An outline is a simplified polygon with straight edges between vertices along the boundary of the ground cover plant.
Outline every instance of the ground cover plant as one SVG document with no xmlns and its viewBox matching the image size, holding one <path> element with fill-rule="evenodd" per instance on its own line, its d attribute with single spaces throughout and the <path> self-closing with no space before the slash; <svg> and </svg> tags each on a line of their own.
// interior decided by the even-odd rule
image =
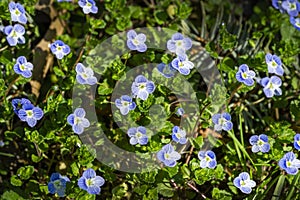
<svg viewBox="0 0 300 200">
<path fill-rule="evenodd" d="M 300 199 L 300 161 L 299 157 L 300 143 L 300 2 L 296 0 L 269 1 L 197 0 L 99 0 L 23 0 L 17 1 L 1 0 L 0 6 L 0 199 L 9 200 L 32 199 L 139 199 L 147 200 L 170 199 Z"/>
</svg>

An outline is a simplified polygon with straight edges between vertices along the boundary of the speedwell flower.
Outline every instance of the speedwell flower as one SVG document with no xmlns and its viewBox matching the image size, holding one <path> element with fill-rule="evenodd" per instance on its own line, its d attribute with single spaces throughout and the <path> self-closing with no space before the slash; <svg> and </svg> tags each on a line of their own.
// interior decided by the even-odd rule
<svg viewBox="0 0 300 200">
<path fill-rule="evenodd" d="M 163 63 L 161 63 L 157 65 L 157 68 L 158 70 L 164 77 L 169 78 L 173 77 L 175 75 L 176 69 L 173 68 L 171 64 L 172 63 L 167 64 Z"/>
<path fill-rule="evenodd" d="M 77 134 L 82 134 L 84 130 L 84 128 L 86 128 L 90 126 L 90 124 L 89 120 L 85 118 L 86 113 L 84 109 L 82 108 L 76 108 L 74 112 L 74 114 L 70 114 L 67 118 L 67 122 L 72 126 L 73 131 Z"/>
<path fill-rule="evenodd" d="M 235 178 L 233 182 L 236 187 L 240 189 L 243 193 L 250 194 L 252 190 L 252 188 L 256 186 L 256 182 L 250 179 L 250 177 L 248 173 L 247 172 L 243 172 L 241 173 L 240 173 L 238 177 Z"/>
<path fill-rule="evenodd" d="M 57 193 L 59 197 L 63 197 L 65 196 L 66 184 L 68 182 L 70 182 L 69 178 L 65 176 L 63 176 L 59 173 L 52 173 L 51 177 L 50 178 L 50 182 L 48 184 L 48 189 L 49 193 L 53 194 Z"/>
<path fill-rule="evenodd" d="M 173 146 L 170 144 L 166 144 L 168 145 L 163 146 L 161 150 L 157 153 L 157 158 L 167 166 L 169 167 L 173 167 L 175 166 L 177 162 L 175 162 L 181 158 L 181 155 L 177 152 L 175 151 Z"/>
<path fill-rule="evenodd" d="M 127 132 L 127 133 L 130 138 L 130 144 L 133 145 L 139 144 L 142 145 L 146 145 L 148 142 L 148 136 L 146 134 L 146 128 L 142 126 L 140 126 L 136 128 L 134 127 L 130 128 Z"/>
<path fill-rule="evenodd" d="M 294 18 L 295 17 L 290 17 L 290 22 L 296 29 L 300 31 L 300 17 Z"/>
<path fill-rule="evenodd" d="M 217 164 L 216 160 L 216 156 L 214 152 L 210 150 L 206 151 L 201 151 L 198 153 L 198 157 L 200 160 L 200 167 L 203 168 L 209 168 L 213 169 L 215 168 Z"/>
<path fill-rule="evenodd" d="M 88 169 L 84 171 L 82 176 L 83 177 L 79 178 L 78 183 L 79 188 L 80 188 L 87 191 L 90 194 L 98 194 L 101 192 L 101 188 L 100 187 L 104 185 L 105 181 L 101 176 L 96 175 L 96 173 L 93 169 L 89 168 Z"/>
<path fill-rule="evenodd" d="M 138 75 L 133 83 L 131 87 L 132 93 L 132 94 L 138 98 L 143 99 L 141 100 L 146 100 L 148 98 L 149 94 L 153 93 L 155 89 L 155 86 L 153 82 L 148 80 L 147 78 L 142 75 Z"/>
<path fill-rule="evenodd" d="M 25 98 L 21 98 L 23 99 L 13 99 L 12 102 L 13 110 L 18 116 L 18 111 L 21 109 L 24 104 L 29 104 L 27 103 L 31 104 L 31 102 L 27 99 Z"/>
<path fill-rule="evenodd" d="M 183 108 L 179 107 L 179 109 L 178 107 L 176 113 L 178 116 L 182 116 L 185 112 Z"/>
<path fill-rule="evenodd" d="M 237 73 L 236 74 L 236 78 L 239 82 L 243 83 L 248 86 L 252 86 L 254 84 L 254 80 L 253 79 L 255 76 L 256 75 L 254 71 L 253 70 L 249 70 L 249 67 L 245 64 L 243 64 L 239 66 L 239 69 Z"/>
<path fill-rule="evenodd" d="M 280 76 L 282 76 L 284 72 L 282 65 L 281 59 L 276 55 L 273 55 L 269 53 L 267 53 L 265 57 L 266 62 L 268 66 L 268 72 L 270 73 L 274 73 Z"/>
<path fill-rule="evenodd" d="M 26 16 L 24 7 L 19 3 L 16 3 L 12 1 L 9 4 L 9 10 L 11 14 L 11 20 L 17 22 L 24 24 L 28 23 L 27 22 L 27 18 Z"/>
<path fill-rule="evenodd" d="M 81 84 L 86 84 L 93 85 L 97 83 L 97 79 L 94 75 L 94 74 L 93 70 L 89 67 L 85 67 L 82 63 L 78 63 L 75 69 L 77 74 L 76 77 L 77 82 Z"/>
<path fill-rule="evenodd" d="M 290 16 L 295 17 L 297 16 L 300 10 L 300 2 L 299 4 L 298 0 L 285 0 L 287 1 L 283 1 L 281 5 L 282 7 Z"/>
<path fill-rule="evenodd" d="M 280 78 L 276 76 L 272 76 L 271 78 L 267 77 L 263 78 L 260 83 L 264 88 L 263 90 L 266 96 L 266 97 L 270 98 L 274 96 L 274 95 L 279 96 L 282 94 L 282 91 L 280 87 L 282 84 L 282 82 Z"/>
<path fill-rule="evenodd" d="M 16 73 L 21 75 L 26 78 L 30 78 L 32 76 L 32 72 L 31 71 L 33 68 L 33 64 L 29 62 L 28 63 L 26 57 L 22 56 L 21 56 L 17 58 L 16 63 L 13 68 Z"/>
<path fill-rule="evenodd" d="M 122 115 L 126 115 L 128 114 L 130 110 L 134 110 L 136 107 L 136 106 L 135 102 L 133 102 L 131 97 L 127 95 L 122 95 L 120 99 L 116 99 L 115 102 L 116 107 L 119 108 Z"/>
<path fill-rule="evenodd" d="M 249 141 L 252 146 L 252 152 L 254 152 L 255 153 L 260 151 L 264 153 L 268 152 L 270 149 L 270 144 L 268 142 L 268 136 L 264 134 L 260 134 L 259 136 L 255 135 L 251 136 L 249 140 Z"/>
<path fill-rule="evenodd" d="M 146 39 L 146 35 L 142 33 L 138 34 L 133 30 L 129 30 L 127 34 L 127 45 L 130 50 L 136 50 L 140 52 L 145 52 L 147 49 L 147 45 L 145 43 Z"/>
<path fill-rule="evenodd" d="M 212 120 L 214 124 L 214 128 L 216 131 L 220 131 L 223 130 L 228 131 L 232 129 L 233 125 L 231 121 L 231 115 L 228 113 L 223 113 L 221 114 L 217 113 L 212 116 Z"/>
<path fill-rule="evenodd" d="M 181 129 L 179 128 L 181 127 L 175 126 L 174 126 L 172 130 L 172 140 L 176 142 L 181 144 L 185 144 L 187 141 L 186 135 L 186 131 Z"/>
<path fill-rule="evenodd" d="M 176 53 L 177 56 L 182 55 L 184 55 L 186 51 L 190 49 L 192 46 L 192 40 L 190 38 L 186 37 L 185 37 L 180 33 L 175 33 L 174 35 L 173 33 L 171 40 L 168 40 L 167 43 L 167 47 L 170 52 L 175 53 Z"/>
<path fill-rule="evenodd" d="M 55 42 L 49 45 L 50 47 L 51 52 L 58 58 L 56 59 L 62 59 L 64 56 L 69 54 L 70 52 L 70 47 L 64 43 L 64 42 L 60 40 L 56 40 Z"/>
<path fill-rule="evenodd" d="M 10 46 L 15 46 L 19 43 L 20 44 L 24 44 L 25 42 L 25 37 L 23 36 L 25 33 L 25 29 L 22 25 L 18 24 L 16 24 L 13 26 L 9 25 L 4 28 L 4 32 L 7 36 L 6 38 Z"/>
<path fill-rule="evenodd" d="M 300 135 L 298 132 L 294 137 L 294 147 L 298 150 L 300 150 Z"/>
<path fill-rule="evenodd" d="M 184 55 L 181 55 L 172 60 L 171 65 L 172 63 L 172 67 L 179 71 L 180 73 L 184 75 L 188 75 L 189 74 L 191 69 L 194 67 L 194 62 L 193 64 L 190 60 L 189 62 L 187 55 L 183 54 Z"/>
<path fill-rule="evenodd" d="M 84 14 L 89 14 L 90 12 L 96 14 L 98 11 L 98 6 L 97 8 L 96 4 L 94 0 L 79 0 L 78 3 L 80 7 L 82 7 Z"/>
<path fill-rule="evenodd" d="M 36 124 L 38 119 L 39 121 L 43 116 L 44 115 L 43 111 L 39 107 L 35 107 L 30 103 L 24 103 L 22 106 L 21 110 L 20 108 L 17 114 L 21 121 L 27 122 L 27 123 L 30 127 L 34 127 Z"/>
<path fill-rule="evenodd" d="M 281 168 L 287 172 L 288 174 L 295 175 L 298 173 L 298 168 L 300 168 L 300 160 L 295 158 L 297 157 L 295 155 L 293 152 L 289 152 L 284 155 L 284 156 L 278 163 L 280 167 Z"/>
</svg>

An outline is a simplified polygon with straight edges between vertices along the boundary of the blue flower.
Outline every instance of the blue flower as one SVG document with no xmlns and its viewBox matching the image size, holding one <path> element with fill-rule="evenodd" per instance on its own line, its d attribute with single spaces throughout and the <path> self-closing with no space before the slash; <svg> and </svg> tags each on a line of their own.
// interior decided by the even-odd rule
<svg viewBox="0 0 300 200">
<path fill-rule="evenodd" d="M 186 135 L 186 131 L 185 131 L 181 129 L 179 128 L 181 127 L 175 126 L 174 126 L 172 130 L 172 140 L 176 142 L 181 144 L 185 144 L 187 141 Z"/>
<path fill-rule="evenodd" d="M 86 84 L 93 85 L 97 83 L 97 79 L 94 75 L 94 74 L 93 70 L 89 67 L 85 67 L 82 63 L 78 63 L 75 69 L 77 73 L 76 78 L 77 82 L 81 84 Z"/>
<path fill-rule="evenodd" d="M 59 173 L 52 173 L 51 177 L 50 178 L 50 182 L 48 184 L 48 189 L 49 193 L 53 194 L 57 193 L 59 197 L 63 197 L 65 196 L 66 184 L 68 182 L 70 182 L 69 178 L 65 176 L 61 176 L 61 174 Z"/>
<path fill-rule="evenodd" d="M 179 71 L 180 73 L 184 75 L 188 75 L 190 72 L 190 71 L 194 66 L 194 64 L 190 61 L 188 60 L 187 55 L 183 54 L 184 55 L 181 55 L 172 60 L 171 65 L 172 63 L 172 67 Z"/>
<path fill-rule="evenodd" d="M 56 40 L 55 42 L 50 44 L 50 48 L 52 53 L 56 55 L 57 59 L 61 59 L 66 55 L 70 53 L 70 47 L 60 40 Z"/>
<path fill-rule="evenodd" d="M 298 159 L 296 159 L 295 154 L 293 152 L 289 152 L 284 155 L 284 156 L 278 163 L 280 167 L 281 168 L 287 172 L 288 174 L 295 175 L 298 173 L 298 168 L 300 168 L 300 160 Z"/>
<path fill-rule="evenodd" d="M 136 107 L 135 101 L 134 103 L 132 100 L 132 98 L 127 95 L 122 95 L 120 99 L 116 99 L 115 102 L 117 108 L 119 108 L 122 115 L 126 115 L 128 114 L 130 110 L 134 110 Z"/>
<path fill-rule="evenodd" d="M 14 113 L 18 115 L 19 110 L 21 109 L 24 104 L 31 104 L 31 103 L 28 99 L 24 98 L 20 99 L 13 99 L 12 101 L 13 111 L 16 112 Z"/>
<path fill-rule="evenodd" d="M 243 193 L 248 194 L 250 194 L 252 190 L 252 188 L 256 186 L 256 182 L 252 180 L 250 180 L 250 177 L 248 173 L 247 172 L 243 172 L 241 173 L 240 173 L 238 177 L 235 178 L 233 182 L 236 187 L 240 189 Z"/>
<path fill-rule="evenodd" d="M 158 70 L 164 77 L 169 78 L 173 77 L 175 75 L 176 69 L 173 68 L 171 64 L 172 63 L 167 64 L 163 63 L 161 63 L 157 65 L 157 68 Z"/>
<path fill-rule="evenodd" d="M 76 108 L 74 112 L 74 114 L 70 114 L 67 118 L 67 122 L 72 126 L 73 131 L 77 134 L 82 134 L 84 130 L 84 128 L 86 128 L 90 126 L 90 124 L 89 120 L 85 118 L 86 113 L 84 109 L 82 108 Z"/>
<path fill-rule="evenodd" d="M 270 73 L 274 73 L 280 76 L 282 76 L 284 72 L 282 65 L 281 59 L 276 55 L 273 55 L 269 53 L 267 53 L 265 57 L 266 62 L 268 66 L 268 72 Z"/>
<path fill-rule="evenodd" d="M 298 150 L 300 150 L 300 135 L 298 132 L 294 137 L 294 147 Z"/>
<path fill-rule="evenodd" d="M 231 121 L 231 115 L 228 113 L 223 113 L 221 114 L 217 113 L 212 116 L 212 120 L 214 124 L 214 128 L 216 131 L 220 131 L 223 130 L 228 131 L 232 129 L 233 127 L 233 125 Z"/>
<path fill-rule="evenodd" d="M 38 119 L 39 121 L 43 116 L 44 115 L 43 111 L 39 107 L 35 107 L 30 103 L 24 103 L 21 109 L 19 109 L 17 114 L 21 121 L 27 122 L 27 123 L 30 127 L 34 127 L 36 124 Z"/>
<path fill-rule="evenodd" d="M 255 76 L 256 75 L 254 71 L 248 69 L 250 68 L 245 64 L 243 64 L 239 66 L 239 69 L 237 73 L 236 74 L 236 78 L 239 82 L 243 83 L 248 86 L 252 86 L 254 84 L 254 80 L 253 79 Z"/>
<path fill-rule="evenodd" d="M 33 64 L 29 62 L 27 62 L 27 59 L 23 56 L 21 56 L 17 58 L 16 63 L 13 68 L 16 73 L 21 75 L 26 78 L 30 78 L 32 76 L 32 72 L 31 71 L 33 68 Z"/>
<path fill-rule="evenodd" d="M 214 152 L 210 150 L 206 151 L 201 151 L 198 153 L 198 157 L 200 160 L 200 167 L 203 168 L 209 168 L 213 169 L 215 168 L 217 164 L 216 160 L 216 156 Z"/>
<path fill-rule="evenodd" d="M 178 107 L 176 113 L 178 116 L 182 116 L 185 112 L 183 108 L 179 107 L 179 109 Z"/>
<path fill-rule="evenodd" d="M 15 46 L 19 43 L 20 44 L 24 44 L 25 42 L 25 37 L 23 36 L 25 33 L 25 29 L 22 25 L 18 24 L 16 24 L 13 26 L 9 25 L 4 28 L 4 32 L 7 36 L 6 38 L 10 46 Z"/>
<path fill-rule="evenodd" d="M 130 138 L 130 144 L 133 145 L 139 144 L 142 145 L 146 145 L 148 142 L 148 136 L 146 134 L 146 128 L 142 126 L 140 126 L 136 128 L 135 127 L 131 128 L 127 131 L 127 133 Z"/>
<path fill-rule="evenodd" d="M 105 181 L 101 176 L 97 176 L 96 173 L 93 169 L 89 168 L 88 169 L 84 171 L 82 176 L 83 177 L 79 178 L 78 183 L 79 188 L 80 188 L 87 191 L 90 194 L 98 194 L 101 192 L 101 188 L 100 187 L 104 185 Z"/>
<path fill-rule="evenodd" d="M 260 83 L 264 88 L 263 90 L 266 96 L 266 97 L 270 98 L 274 96 L 274 95 L 279 96 L 282 94 L 282 89 L 281 91 L 280 87 L 282 84 L 282 82 L 280 78 L 276 76 L 272 76 L 271 78 L 267 77 L 263 78 Z"/>
<path fill-rule="evenodd" d="M 283 1 L 281 5 L 282 7 L 290 16 L 295 17 L 297 16 L 300 10 L 300 2 L 299 4 L 298 0 L 285 0 L 287 1 Z"/>
<path fill-rule="evenodd" d="M 192 46 L 192 40 L 189 38 L 188 37 L 184 37 L 181 33 L 176 33 L 172 35 L 172 39 L 167 41 L 167 47 L 170 52 L 175 53 L 176 53 L 177 56 L 182 55 L 184 55 L 186 51 L 190 49 Z"/>
<path fill-rule="evenodd" d="M 268 136 L 264 134 L 262 134 L 258 136 L 256 135 L 254 135 L 250 137 L 249 141 L 252 146 L 252 152 L 254 152 L 255 153 L 260 151 L 264 153 L 268 152 L 270 149 L 270 144 L 268 142 Z"/>
<path fill-rule="evenodd" d="M 24 24 L 28 23 L 27 22 L 27 18 L 25 13 L 25 9 L 24 8 L 20 3 L 10 2 L 9 5 L 9 10 L 11 14 L 11 20 L 17 22 Z"/>
<path fill-rule="evenodd" d="M 153 82 L 151 81 L 147 81 L 149 80 L 142 75 L 138 75 L 135 79 L 135 80 L 132 85 L 131 88 L 133 95 L 140 99 L 145 100 L 148 98 L 149 94 L 153 93 L 155 89 L 155 86 Z"/>
<path fill-rule="evenodd" d="M 0 140 L 0 147 L 1 147 L 5 146 L 5 142 L 4 144 L 3 140 Z"/>
<path fill-rule="evenodd" d="M 168 166 L 169 167 L 173 167 L 175 166 L 177 162 L 175 162 L 181 158 L 181 155 L 177 152 L 176 152 L 171 144 L 166 144 L 168 145 L 163 146 L 161 150 L 157 153 L 157 159 L 164 163 L 164 165 Z"/>
<path fill-rule="evenodd" d="M 57 2 L 71 2 L 73 0 L 57 0 Z"/>
<path fill-rule="evenodd" d="M 138 34 L 133 30 L 129 30 L 127 34 L 127 45 L 130 50 L 137 50 L 139 52 L 145 52 L 147 49 L 147 45 L 145 43 L 146 39 L 146 35 L 142 33 Z"/>
<path fill-rule="evenodd" d="M 300 31 L 300 18 L 298 17 L 299 18 L 290 17 L 290 22 L 296 29 Z"/>
<path fill-rule="evenodd" d="M 96 14 L 98 11 L 98 6 L 97 8 L 96 4 L 94 0 L 79 0 L 78 2 L 79 6 L 83 8 L 84 15 L 85 14 L 89 14 L 90 12 Z"/>
</svg>

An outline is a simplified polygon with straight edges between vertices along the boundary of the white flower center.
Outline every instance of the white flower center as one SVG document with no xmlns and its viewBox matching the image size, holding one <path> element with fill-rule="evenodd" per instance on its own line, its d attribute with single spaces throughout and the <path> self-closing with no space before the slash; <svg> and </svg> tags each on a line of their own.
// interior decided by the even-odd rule
<svg viewBox="0 0 300 200">
<path fill-rule="evenodd" d="M 22 64 L 21 66 L 20 64 L 20 69 L 23 71 L 27 68 Z"/>
<path fill-rule="evenodd" d="M 246 184 L 247 183 L 243 180 L 241 180 L 240 183 L 241 186 L 245 186 Z"/>
<path fill-rule="evenodd" d="M 169 160 L 171 158 L 170 154 L 166 153 L 164 155 L 165 159 Z"/>
<path fill-rule="evenodd" d="M 180 132 L 175 134 L 178 139 L 182 138 L 181 137 L 181 133 Z"/>
<path fill-rule="evenodd" d="M 86 181 L 85 182 L 88 187 L 92 186 L 96 183 L 94 183 L 94 178 L 89 178 L 91 179 L 86 179 Z"/>
<path fill-rule="evenodd" d="M 33 117 L 33 111 L 32 110 L 28 110 L 26 111 L 27 117 Z"/>
<path fill-rule="evenodd" d="M 261 140 L 258 140 L 257 144 L 258 146 L 262 146 L 265 142 Z"/>
<path fill-rule="evenodd" d="M 208 162 L 212 159 L 208 156 L 206 156 L 205 159 L 206 162 Z"/>
<path fill-rule="evenodd" d="M 138 45 L 139 45 L 139 42 L 136 38 L 132 40 L 133 44 Z"/>
<path fill-rule="evenodd" d="M 17 9 L 15 9 L 14 13 L 16 14 L 14 15 L 20 16 L 21 12 Z"/>
<path fill-rule="evenodd" d="M 242 76 L 245 80 L 248 76 L 246 72 L 243 72 L 242 75 Z"/>
<path fill-rule="evenodd" d="M 61 46 L 57 46 L 56 50 L 57 48 L 57 51 L 62 51 L 62 47 Z"/>
<path fill-rule="evenodd" d="M 144 90 L 142 89 L 146 89 L 146 83 L 143 83 L 139 84 L 138 88 L 139 86 L 139 89 Z"/>
<path fill-rule="evenodd" d="M 138 132 L 136 134 L 137 139 L 138 137 L 139 139 L 142 135 L 142 133 Z"/>
<path fill-rule="evenodd" d="M 292 3 L 288 2 L 290 10 L 291 9 L 292 10 L 296 9 L 297 5 L 296 7 L 296 3 Z"/>
<path fill-rule="evenodd" d="M 277 63 L 273 60 L 271 64 L 272 67 L 275 68 L 277 67 Z"/>
<path fill-rule="evenodd" d="M 11 36 L 14 37 L 18 37 L 18 35 L 16 31 L 14 29 L 11 33 Z"/>
<path fill-rule="evenodd" d="M 177 47 L 181 47 L 183 43 L 183 41 L 182 40 L 178 40 L 177 42 L 176 40 L 176 45 Z"/>
<path fill-rule="evenodd" d="M 300 140 L 296 142 L 298 143 L 297 144 L 300 146 Z"/>
<path fill-rule="evenodd" d="M 62 187 L 61 181 L 59 180 L 55 180 L 53 183 L 55 188 L 57 189 L 61 189 Z"/>
<path fill-rule="evenodd" d="M 287 167 L 291 167 L 292 166 L 292 162 L 290 161 L 286 161 L 286 163 Z"/>
<path fill-rule="evenodd" d="M 77 117 L 75 117 L 74 122 L 74 124 L 78 124 L 82 121 L 81 118 Z"/>
</svg>

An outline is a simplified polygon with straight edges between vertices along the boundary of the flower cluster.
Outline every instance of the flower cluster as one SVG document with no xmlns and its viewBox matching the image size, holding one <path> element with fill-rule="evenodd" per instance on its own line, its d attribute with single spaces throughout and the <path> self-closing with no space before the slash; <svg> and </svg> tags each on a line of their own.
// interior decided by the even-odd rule
<svg viewBox="0 0 300 200">
<path fill-rule="evenodd" d="M 95 170 L 88 168 L 83 172 L 82 177 L 80 177 L 77 183 L 80 189 L 86 190 L 89 194 L 99 194 L 101 191 L 101 186 L 103 186 L 105 182 L 105 181 L 101 176 L 97 176 Z M 65 196 L 66 186 L 67 182 L 71 182 L 69 178 L 65 176 L 63 176 L 59 173 L 55 172 L 54 174 L 53 172 L 50 178 L 50 182 L 48 182 L 48 189 L 49 193 L 53 194 L 58 193 L 56 194 L 60 197 L 64 197 Z"/>
<path fill-rule="evenodd" d="M 272 98 L 275 94 L 275 96 L 279 96 L 283 93 L 280 87 L 282 85 L 282 81 L 281 80 L 278 76 L 282 76 L 284 72 L 281 60 L 277 55 L 273 55 L 269 53 L 268 52 L 265 56 L 265 60 L 268 68 L 268 72 L 274 74 L 279 75 L 277 76 L 273 76 L 269 77 L 265 77 L 258 81 L 258 83 L 264 87 L 263 90 L 267 98 Z M 244 64 L 243 64 L 241 65 L 240 65 L 238 70 L 236 74 L 236 78 L 239 82 L 243 83 L 248 86 L 253 86 L 256 73 L 254 71 L 249 69 L 248 65 Z"/>
<path fill-rule="evenodd" d="M 16 25 L 9 25 L 5 27 L 4 28 L 3 32 L 7 35 L 6 39 L 10 46 L 15 46 L 18 44 L 25 44 L 25 37 L 23 36 L 25 33 L 25 27 L 19 24 L 14 24 Z M 27 22 L 26 11 L 23 6 L 20 3 L 10 2 L 9 5 L 8 5 L 11 16 L 11 21 L 23 24 L 26 24 Z"/>
<path fill-rule="evenodd" d="M 38 107 L 36 107 L 27 99 L 24 98 L 20 99 L 13 99 L 12 102 L 13 109 L 16 114 L 17 114 L 21 121 L 27 122 L 27 123 L 30 127 L 34 127 L 37 123 L 37 121 L 41 119 L 43 116 L 44 115 L 43 110 Z"/>
<path fill-rule="evenodd" d="M 300 2 L 297 0 L 272 0 L 272 3 L 273 7 L 279 10 L 280 10 L 281 13 L 286 13 L 289 15 L 290 19 L 290 23 L 298 30 L 300 30 L 300 19 L 299 15 L 300 11 Z"/>
</svg>

